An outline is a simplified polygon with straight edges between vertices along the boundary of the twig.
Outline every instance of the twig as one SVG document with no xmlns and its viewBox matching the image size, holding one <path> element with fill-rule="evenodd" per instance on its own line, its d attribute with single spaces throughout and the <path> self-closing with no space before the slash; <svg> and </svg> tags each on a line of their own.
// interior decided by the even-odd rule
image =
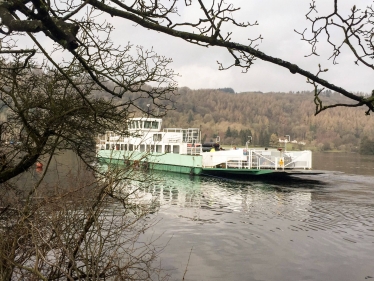
<svg viewBox="0 0 374 281">
<path fill-rule="evenodd" d="M 193 248 L 193 247 L 192 245 L 190 252 L 187 264 L 185 270 L 183 277 L 184 278 L 181 280 L 185 280 L 185 276 L 187 272 L 188 267 L 191 255 Z"/>
</svg>

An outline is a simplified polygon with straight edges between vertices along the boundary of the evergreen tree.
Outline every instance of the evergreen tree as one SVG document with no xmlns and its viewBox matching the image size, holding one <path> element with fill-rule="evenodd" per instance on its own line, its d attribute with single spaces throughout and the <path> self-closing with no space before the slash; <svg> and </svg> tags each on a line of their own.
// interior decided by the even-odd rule
<svg viewBox="0 0 374 281">
<path fill-rule="evenodd" d="M 235 94 L 235 93 L 234 89 L 230 88 L 219 88 L 218 90 L 222 91 L 223 92 Z"/>
<path fill-rule="evenodd" d="M 225 134 L 225 137 L 232 137 L 232 133 L 230 127 L 228 127 Z"/>
<path fill-rule="evenodd" d="M 261 130 L 259 136 L 259 145 L 261 146 L 265 146 L 264 134 L 263 130 Z"/>
<path fill-rule="evenodd" d="M 240 143 L 241 145 L 245 145 L 247 141 L 248 141 L 250 136 L 252 137 L 252 133 L 250 129 L 246 129 L 244 130 L 240 130 L 239 135 Z"/>
<path fill-rule="evenodd" d="M 190 124 L 193 120 L 194 122 L 194 118 L 193 115 L 191 111 L 189 111 L 189 114 L 187 122 Z"/>
<path fill-rule="evenodd" d="M 231 136 L 234 138 L 238 138 L 239 136 L 239 132 L 237 131 L 239 130 L 233 129 L 231 133 Z"/>
<path fill-rule="evenodd" d="M 270 138 L 270 134 L 266 131 L 265 131 L 263 136 L 264 140 L 264 144 L 262 144 L 266 147 L 270 146 L 269 145 Z"/>
</svg>

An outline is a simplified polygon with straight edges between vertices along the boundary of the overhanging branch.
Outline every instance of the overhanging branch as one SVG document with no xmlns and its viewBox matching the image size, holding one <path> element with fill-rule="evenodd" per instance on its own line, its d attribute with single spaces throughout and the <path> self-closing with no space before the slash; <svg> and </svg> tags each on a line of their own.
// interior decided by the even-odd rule
<svg viewBox="0 0 374 281">
<path fill-rule="evenodd" d="M 168 27 L 157 24 L 126 11 L 119 10 L 104 4 L 105 3 L 95 0 L 89 0 L 90 4 L 98 9 L 111 15 L 127 19 L 147 28 L 186 40 L 192 40 L 206 43 L 212 46 L 218 46 L 227 48 L 233 50 L 242 51 L 250 54 L 260 59 L 280 66 L 288 69 L 291 73 L 295 74 L 297 73 L 323 86 L 341 94 L 353 100 L 367 104 L 372 102 L 361 97 L 351 93 L 344 89 L 328 82 L 307 71 L 303 70 L 298 66 L 282 59 L 270 56 L 249 46 L 218 39 L 214 36 L 209 37 L 209 36 L 182 31 L 175 30 Z"/>
</svg>

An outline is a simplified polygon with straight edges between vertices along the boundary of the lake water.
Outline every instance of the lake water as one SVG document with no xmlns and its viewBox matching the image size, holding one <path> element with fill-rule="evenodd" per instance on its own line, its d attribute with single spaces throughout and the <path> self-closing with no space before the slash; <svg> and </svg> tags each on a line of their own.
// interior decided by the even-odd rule
<svg viewBox="0 0 374 281">
<path fill-rule="evenodd" d="M 313 168 L 324 171 L 322 175 L 309 176 L 300 181 L 294 182 L 267 183 L 259 181 L 248 182 L 170 174 L 164 176 L 164 180 L 149 190 L 161 203 L 161 208 L 157 215 L 158 222 L 147 235 L 161 236 L 157 243 L 161 245 L 167 244 L 161 256 L 161 267 L 167 270 L 173 280 L 198 280 L 362 280 L 374 278 L 374 157 L 351 154 L 324 154 L 313 155 Z"/>
<path fill-rule="evenodd" d="M 318 153 L 313 154 L 313 169 L 324 171 L 321 175 L 307 176 L 296 182 L 239 181 L 174 174 L 162 174 L 162 180 L 147 189 L 161 204 L 159 212 L 153 216 L 159 221 L 142 238 L 159 237 L 156 244 L 164 248 L 157 263 L 170 275 L 170 280 L 195 280 L 265 280 L 272 281 L 305 280 L 354 281 L 374 278 L 374 156 L 361 156 L 356 154 Z M 54 182 L 57 178 L 64 183 L 63 171 L 76 170 L 78 161 L 70 154 L 66 154 L 63 161 L 54 163 L 47 179 Z"/>
</svg>

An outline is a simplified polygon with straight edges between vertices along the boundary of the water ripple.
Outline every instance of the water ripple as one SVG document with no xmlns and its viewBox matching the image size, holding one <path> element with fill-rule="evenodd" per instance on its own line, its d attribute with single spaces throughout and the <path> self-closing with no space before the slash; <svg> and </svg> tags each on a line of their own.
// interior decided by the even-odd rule
<svg viewBox="0 0 374 281">
<path fill-rule="evenodd" d="M 296 186 L 277 183 L 222 181 L 216 179 L 181 177 L 166 180 L 164 185 L 160 184 L 153 195 L 159 199 L 162 207 L 159 215 L 163 217 L 164 227 L 159 229 L 171 234 L 171 249 L 187 252 L 195 244 L 192 260 L 199 261 L 194 265 L 190 265 L 196 279 L 233 280 L 327 280 L 359 280 L 374 274 L 372 270 L 372 249 L 374 241 L 374 190 L 372 186 L 373 177 L 347 176 L 333 172 L 318 176 L 319 182 L 311 185 L 310 182 Z"/>
</svg>

